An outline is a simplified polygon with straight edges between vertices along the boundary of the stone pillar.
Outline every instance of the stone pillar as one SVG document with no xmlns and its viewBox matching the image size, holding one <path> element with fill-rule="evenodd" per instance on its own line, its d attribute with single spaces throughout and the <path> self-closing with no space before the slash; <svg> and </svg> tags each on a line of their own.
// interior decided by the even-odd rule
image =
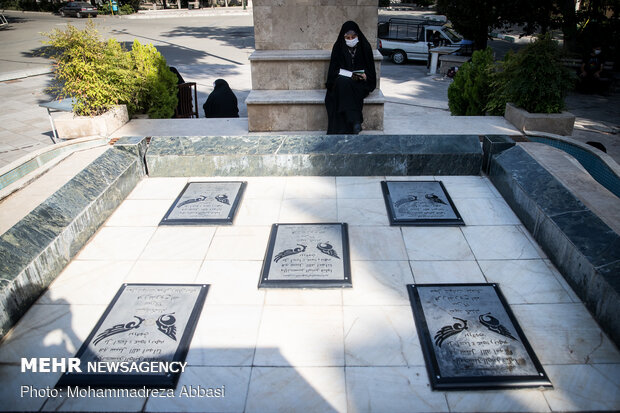
<svg viewBox="0 0 620 413">
<path fill-rule="evenodd" d="M 378 8 L 375 0 L 254 0 L 253 5 L 255 40 L 255 52 L 250 56 L 252 77 L 252 90 L 247 98 L 249 131 L 284 131 L 327 130 L 327 115 L 324 107 L 325 85 L 332 46 L 343 23 L 349 19 L 358 23 L 374 50 L 378 84 L 376 89 L 364 102 L 364 130 L 383 130 L 383 107 L 384 99 L 379 87 L 381 54 L 376 50 L 377 38 Z"/>
</svg>

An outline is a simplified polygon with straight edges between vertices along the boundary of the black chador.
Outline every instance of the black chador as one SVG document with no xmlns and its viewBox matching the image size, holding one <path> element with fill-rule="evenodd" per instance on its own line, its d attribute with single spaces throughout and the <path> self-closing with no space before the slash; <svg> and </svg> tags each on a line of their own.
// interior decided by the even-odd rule
<svg viewBox="0 0 620 413">
<path fill-rule="evenodd" d="M 217 79 L 214 83 L 214 87 L 203 106 L 204 113 L 206 118 L 234 118 L 239 117 L 238 103 L 235 95 L 225 80 L 221 79 Z"/>
<path fill-rule="evenodd" d="M 332 50 L 326 85 L 327 90 L 325 101 L 328 117 L 328 134 L 346 134 L 357 133 L 361 132 L 363 99 L 376 88 L 376 74 L 372 49 L 368 41 L 356 23 L 348 20 L 342 27 Z M 360 72 L 360 74 L 354 73 L 350 78 L 347 72 Z"/>
</svg>

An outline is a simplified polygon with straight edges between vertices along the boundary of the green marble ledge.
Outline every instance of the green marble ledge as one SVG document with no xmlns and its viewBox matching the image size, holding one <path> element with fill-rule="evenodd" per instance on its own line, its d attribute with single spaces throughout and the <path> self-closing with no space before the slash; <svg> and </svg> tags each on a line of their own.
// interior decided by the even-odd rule
<svg viewBox="0 0 620 413">
<path fill-rule="evenodd" d="M 400 175 L 476 175 L 480 173 L 482 154 L 479 137 L 474 135 L 295 135 L 277 136 L 243 136 L 221 137 L 200 136 L 178 137 L 153 137 L 146 153 L 146 164 L 150 176 L 270 176 L 318 175 L 329 176 Z"/>
<path fill-rule="evenodd" d="M 523 149 L 515 146 L 491 157 L 489 177 L 495 186 L 533 236 L 610 337 L 620 345 L 620 247 L 620 235 L 616 233 Z"/>
<path fill-rule="evenodd" d="M 0 338 L 6 333 L 55 278 L 130 192 L 144 175 L 143 161 L 137 155 L 140 143 L 126 150 L 109 149 L 0 237 Z"/>
</svg>

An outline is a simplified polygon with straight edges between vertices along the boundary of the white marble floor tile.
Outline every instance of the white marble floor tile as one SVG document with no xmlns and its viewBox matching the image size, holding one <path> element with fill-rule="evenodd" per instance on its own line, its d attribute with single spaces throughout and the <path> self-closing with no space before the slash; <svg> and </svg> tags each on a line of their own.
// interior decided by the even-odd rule
<svg viewBox="0 0 620 413">
<path fill-rule="evenodd" d="M 620 411 L 620 364 L 601 364 L 581 365 L 549 365 L 543 366 L 554 386 L 553 390 L 545 391 L 544 395 L 553 411 Z"/>
<path fill-rule="evenodd" d="M 572 364 L 595 363 L 620 363 L 620 353 L 602 331 L 582 304 L 528 304 L 526 305 L 512 305 L 511 308 L 530 343 L 542 364 Z"/>
<path fill-rule="evenodd" d="M 251 371 L 250 367 L 206 367 L 190 366 L 181 375 L 174 393 L 176 397 L 164 398 L 156 398 L 150 397 L 146 404 L 145 412 L 176 412 L 225 413 L 242 412 L 244 408 Z M 200 397 L 197 392 L 195 397 L 191 397 L 192 391 L 199 392 L 201 388 L 205 393 L 209 389 L 220 390 L 222 397 Z"/>
<path fill-rule="evenodd" d="M 407 260 L 407 253 L 400 228 L 381 227 L 348 226 L 350 243 L 351 259 L 358 261 Z"/>
<path fill-rule="evenodd" d="M 234 225 L 247 225 L 251 226 L 262 225 L 270 225 L 277 222 L 280 215 L 281 201 L 277 199 L 244 199 L 241 203 L 235 219 L 234 220 Z"/>
<path fill-rule="evenodd" d="M 270 230 L 270 226 L 240 226 L 238 227 L 218 227 L 207 254 L 207 260 L 263 260 L 267 246 Z"/>
<path fill-rule="evenodd" d="M 476 261 L 412 261 L 410 262 L 416 284 L 428 284 L 459 283 L 483 283 L 487 282 Z"/>
<path fill-rule="evenodd" d="M 111 227 L 115 226 L 126 227 L 156 227 L 164 216 L 166 212 L 171 206 L 171 201 L 167 200 L 125 200 L 120 205 L 106 222 L 105 226 Z"/>
<path fill-rule="evenodd" d="M 380 199 L 383 197 L 380 183 L 383 179 L 380 177 L 336 177 L 336 183 L 337 195 L 339 199 Z"/>
<path fill-rule="evenodd" d="M 142 252 L 155 232 L 156 227 L 103 227 L 97 232 L 76 257 L 79 260 L 136 260 Z"/>
<path fill-rule="evenodd" d="M 505 412 L 548 412 L 550 410 L 542 391 L 534 389 L 522 389 L 518 390 L 486 391 L 451 391 L 445 393 L 447 398 L 450 410 L 456 412 L 469 412 L 473 413 L 486 412 L 492 413 Z"/>
<path fill-rule="evenodd" d="M 57 301 L 55 305 L 33 305 L 17 324 L 4 338 L 0 350 L 0 363 L 20 363 L 22 357 L 28 358 L 37 357 L 73 357 L 96 323 L 106 307 L 102 305 L 64 305 Z"/>
<path fill-rule="evenodd" d="M 304 366 L 323 367 L 344 366 L 344 347 L 342 309 L 335 306 L 314 307 L 304 306 L 265 306 L 259 331 L 254 366 Z"/>
<path fill-rule="evenodd" d="M 37 304 L 53 304 L 57 301 L 72 304 L 98 304 L 107 305 L 119 289 L 134 263 L 133 261 L 85 261 L 75 260 L 70 263 L 48 288 L 44 295 L 38 300 Z"/>
<path fill-rule="evenodd" d="M 154 177 L 152 178 L 145 178 L 141 180 L 127 198 L 129 200 L 145 199 L 156 200 L 156 199 L 172 201 L 176 199 L 187 183 L 188 179 L 184 177 Z"/>
<path fill-rule="evenodd" d="M 386 176 L 386 181 L 431 181 L 436 180 L 434 176 L 430 175 L 428 176 Z"/>
<path fill-rule="evenodd" d="M 418 412 L 449 412 L 448 405 L 444 393 L 431 391 L 425 367 L 346 367 L 345 372 L 346 376 L 348 413 L 367 412 L 413 413 Z"/>
<path fill-rule="evenodd" d="M 540 257 L 544 259 L 548 259 L 547 255 L 546 254 L 541 247 L 537 242 L 532 235 L 524 225 L 519 225 L 518 228 L 525 236 L 530 242 Z"/>
<path fill-rule="evenodd" d="M 342 290 L 346 290 L 341 288 L 331 289 L 309 289 L 287 288 L 270 288 L 264 290 L 266 295 L 265 298 L 265 305 L 306 306 L 342 306 Z"/>
<path fill-rule="evenodd" d="M 212 239 L 216 231 L 216 227 L 188 226 L 162 226 L 157 228 L 153 236 L 149 241 L 140 257 L 140 260 L 200 260 L 204 259 Z"/>
<path fill-rule="evenodd" d="M 115 396 L 103 397 L 91 396 L 87 393 L 78 397 L 68 395 L 67 391 L 63 391 L 61 396 L 54 398 L 50 398 L 43 407 L 41 411 L 57 412 L 55 411 L 68 412 L 140 412 L 146 400 L 146 397 L 113 397 Z"/>
<path fill-rule="evenodd" d="M 474 226 L 470 227 L 463 227 L 462 230 L 477 260 L 512 259 L 533 259 L 542 258 L 538 253 L 534 247 L 517 226 Z"/>
<path fill-rule="evenodd" d="M 424 361 L 410 306 L 346 306 L 344 310 L 345 360 L 347 366 L 424 366 Z"/>
<path fill-rule="evenodd" d="M 287 368 L 255 367 L 252 372 L 245 413 L 280 412 L 284 413 L 293 412 L 315 413 L 338 412 L 346 412 L 346 401 L 344 368 L 330 367 L 307 367 Z"/>
<path fill-rule="evenodd" d="M 338 221 L 347 223 L 350 225 L 364 226 L 362 225 L 389 225 L 389 220 L 387 214 L 385 202 L 383 199 L 344 199 L 338 198 Z"/>
<path fill-rule="evenodd" d="M 551 272 L 556 278 L 560 284 L 564 289 L 567 293 L 573 302 L 577 303 L 581 302 L 580 298 L 576 294 L 572 288 L 561 273 L 550 260 L 546 259 L 543 260 Z"/>
<path fill-rule="evenodd" d="M 470 226 L 475 225 L 518 225 L 522 223 L 503 199 L 488 197 L 486 198 L 465 198 L 455 199 L 454 202 L 465 223 Z"/>
<path fill-rule="evenodd" d="M 204 307 L 197 325 L 186 360 L 190 366 L 248 366 L 252 365 L 261 315 L 263 306 L 219 306 L 211 305 Z"/>
<path fill-rule="evenodd" d="M 287 199 L 282 202 L 278 221 L 272 221 L 271 223 L 279 222 L 282 223 L 306 223 L 329 222 L 336 222 L 338 219 L 337 199 L 310 199 L 299 198 L 295 199 Z"/>
<path fill-rule="evenodd" d="M 488 185 L 486 179 L 479 176 L 436 176 L 435 179 L 442 181 L 451 198 L 453 199 L 466 198 L 496 198 L 496 193 L 491 190 Z"/>
<path fill-rule="evenodd" d="M 284 194 L 284 199 L 298 199 L 302 198 L 323 199 L 332 199 L 336 198 L 336 182 L 335 177 L 319 177 L 315 176 L 309 177 L 299 177 L 287 177 Z"/>
<path fill-rule="evenodd" d="M 198 275 L 202 262 L 201 260 L 153 261 L 148 261 L 138 260 L 124 280 L 127 283 L 192 283 Z"/>
<path fill-rule="evenodd" d="M 470 260 L 474 260 L 474 256 L 465 238 L 458 227 L 408 227 L 402 229 L 404 241 L 407 248 L 407 252 L 410 260 L 420 260 L 424 261 L 435 260 L 455 260 L 459 261 Z"/>
<path fill-rule="evenodd" d="M 552 303 L 569 303 L 573 302 L 556 278 L 542 260 L 497 260 L 495 261 L 478 261 L 483 272 L 489 282 L 498 283 L 509 304 Z"/>
<path fill-rule="evenodd" d="M 352 261 L 352 277 L 353 287 L 349 289 L 343 289 L 342 293 L 344 305 L 409 305 L 408 293 L 406 285 L 414 282 L 409 265 L 407 261 Z"/>
<path fill-rule="evenodd" d="M 210 285 L 206 301 L 206 305 L 249 305 L 258 306 L 263 305 L 265 297 L 265 292 L 257 287 L 259 281 L 262 265 L 262 261 L 205 261 L 202 266 L 195 283 Z"/>
<path fill-rule="evenodd" d="M 491 180 L 487 177 L 485 177 L 485 181 L 490 190 L 496 198 L 503 198 L 501 194 L 494 185 Z"/>
<path fill-rule="evenodd" d="M 248 182 L 245 193 L 244 199 L 264 199 L 281 200 L 283 196 L 286 183 L 286 177 L 250 177 L 248 178 L 239 179 Z"/>
<path fill-rule="evenodd" d="M 0 365 L 0 406 L 0 412 L 33 411 L 38 411 L 47 399 L 43 393 L 39 393 L 38 390 L 53 389 L 55 385 L 62 373 L 43 373 L 39 372 L 35 373 L 22 373 L 20 365 Z M 28 386 L 24 389 L 21 386 Z M 22 390 L 26 390 L 23 394 Z"/>
</svg>

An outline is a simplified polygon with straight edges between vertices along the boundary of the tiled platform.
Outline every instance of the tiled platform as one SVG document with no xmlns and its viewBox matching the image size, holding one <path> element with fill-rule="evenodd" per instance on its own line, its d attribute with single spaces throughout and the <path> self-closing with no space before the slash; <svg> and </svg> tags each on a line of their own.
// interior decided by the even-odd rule
<svg viewBox="0 0 620 413">
<path fill-rule="evenodd" d="M 320 412 L 412 412 L 583 411 L 620 409 L 620 354 L 487 179 L 477 176 L 387 177 L 391 179 L 441 179 L 465 220 L 466 227 L 430 228 L 389 226 L 379 183 L 384 177 L 275 177 L 249 178 L 246 194 L 233 227 L 157 227 L 158 222 L 187 182 L 206 178 L 144 178 L 140 183 L 0 345 L 0 410 L 67 411 L 265 412 L 287 411 Z M 187 358 L 190 367 L 181 377 L 179 385 L 227 386 L 224 398 L 54 399 L 19 397 L 20 385 L 54 386 L 60 374 L 19 373 L 20 357 L 72 357 L 122 282 L 210 283 L 211 287 Z M 431 392 L 406 290 L 406 283 L 498 282 L 555 388 L 551 389 L 458 392 Z M 257 285 L 271 222 L 310 222 L 343 221 L 349 223 L 353 288 L 345 290 L 257 290 Z"/>
</svg>

